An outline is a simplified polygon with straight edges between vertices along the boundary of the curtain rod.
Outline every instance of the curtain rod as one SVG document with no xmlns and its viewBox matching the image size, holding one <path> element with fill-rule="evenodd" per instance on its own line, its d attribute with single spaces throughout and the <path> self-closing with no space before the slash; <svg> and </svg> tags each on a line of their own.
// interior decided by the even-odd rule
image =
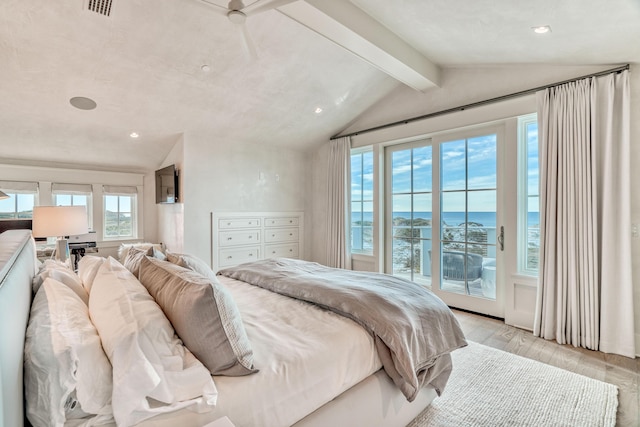
<svg viewBox="0 0 640 427">
<path fill-rule="evenodd" d="M 631 65 L 627 64 L 618 67 L 563 81 L 513 93 L 469 104 L 419 116 L 377 126 L 370 128 L 357 131 L 346 134 L 338 134 L 330 138 L 330 140 L 346 137 L 356 136 L 361 134 L 406 124 L 413 122 L 468 109 L 527 95 L 549 88 L 554 87 L 592 77 L 598 77 L 613 73 L 619 73 L 629 69 Z"/>
</svg>

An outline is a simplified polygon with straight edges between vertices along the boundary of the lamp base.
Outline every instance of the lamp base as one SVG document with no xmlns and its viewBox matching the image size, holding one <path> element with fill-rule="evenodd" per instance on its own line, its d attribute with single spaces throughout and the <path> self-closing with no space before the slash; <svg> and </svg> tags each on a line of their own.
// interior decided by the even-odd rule
<svg viewBox="0 0 640 427">
<path fill-rule="evenodd" d="M 68 240 L 63 238 L 56 239 L 56 260 L 61 262 L 66 263 L 70 256 Z"/>
</svg>

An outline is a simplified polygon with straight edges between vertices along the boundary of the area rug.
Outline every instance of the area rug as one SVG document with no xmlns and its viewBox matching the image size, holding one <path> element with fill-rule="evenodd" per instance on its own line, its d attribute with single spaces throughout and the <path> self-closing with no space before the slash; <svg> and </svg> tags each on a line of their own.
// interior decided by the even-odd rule
<svg viewBox="0 0 640 427">
<path fill-rule="evenodd" d="M 453 427 L 504 426 L 533 427 L 548 426 L 615 427 L 618 402 L 616 386 L 522 357 L 471 342 L 469 346 L 452 353 L 454 367 L 451 377 L 443 394 L 406 427 L 449 426 Z"/>
</svg>

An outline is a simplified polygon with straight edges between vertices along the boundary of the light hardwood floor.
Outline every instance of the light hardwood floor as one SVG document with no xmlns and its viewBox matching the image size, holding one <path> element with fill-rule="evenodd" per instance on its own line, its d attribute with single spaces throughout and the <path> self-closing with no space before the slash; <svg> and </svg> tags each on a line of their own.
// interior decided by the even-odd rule
<svg viewBox="0 0 640 427">
<path fill-rule="evenodd" d="M 617 426 L 630 427 L 640 427 L 640 358 L 633 359 L 584 349 L 566 345 L 560 345 L 553 341 L 549 341 L 533 336 L 532 332 L 505 325 L 503 321 L 490 318 L 453 309 L 468 340 L 535 360 L 586 376 L 613 384 L 619 387 L 617 421 Z"/>
</svg>

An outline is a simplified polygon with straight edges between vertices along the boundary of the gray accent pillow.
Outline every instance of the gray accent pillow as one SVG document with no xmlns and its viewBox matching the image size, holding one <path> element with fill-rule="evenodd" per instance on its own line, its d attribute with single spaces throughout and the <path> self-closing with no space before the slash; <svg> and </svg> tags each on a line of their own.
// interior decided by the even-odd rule
<svg viewBox="0 0 640 427">
<path fill-rule="evenodd" d="M 186 254 L 180 254 L 172 253 L 167 251 L 167 261 L 180 266 L 191 270 L 196 272 L 213 281 L 217 281 L 216 275 L 206 263 L 202 260 L 192 255 Z"/>
<path fill-rule="evenodd" d="M 164 249 L 162 243 L 122 243 L 118 249 L 118 261 L 123 265 L 130 249 L 134 247 L 139 249 L 146 250 L 153 247 L 153 251 L 150 255 L 158 258 L 163 259 Z"/>
<path fill-rule="evenodd" d="M 123 263 L 124 267 L 128 269 L 136 278 L 138 278 L 141 261 L 148 256 L 153 256 L 153 247 L 151 246 L 147 248 L 131 247 L 128 251 Z"/>
<path fill-rule="evenodd" d="M 167 261 L 173 264 L 186 268 L 188 268 L 188 266 L 182 254 L 178 254 L 167 251 L 166 256 L 166 261 Z"/>
<path fill-rule="evenodd" d="M 171 263 L 144 256 L 140 263 L 139 280 L 154 298 L 172 324 L 176 332 L 190 351 L 206 366 L 213 375 L 244 376 L 258 371 L 254 368 L 253 353 L 238 309 L 233 299 L 226 289 L 216 280 L 212 280 L 190 270 Z"/>
</svg>

